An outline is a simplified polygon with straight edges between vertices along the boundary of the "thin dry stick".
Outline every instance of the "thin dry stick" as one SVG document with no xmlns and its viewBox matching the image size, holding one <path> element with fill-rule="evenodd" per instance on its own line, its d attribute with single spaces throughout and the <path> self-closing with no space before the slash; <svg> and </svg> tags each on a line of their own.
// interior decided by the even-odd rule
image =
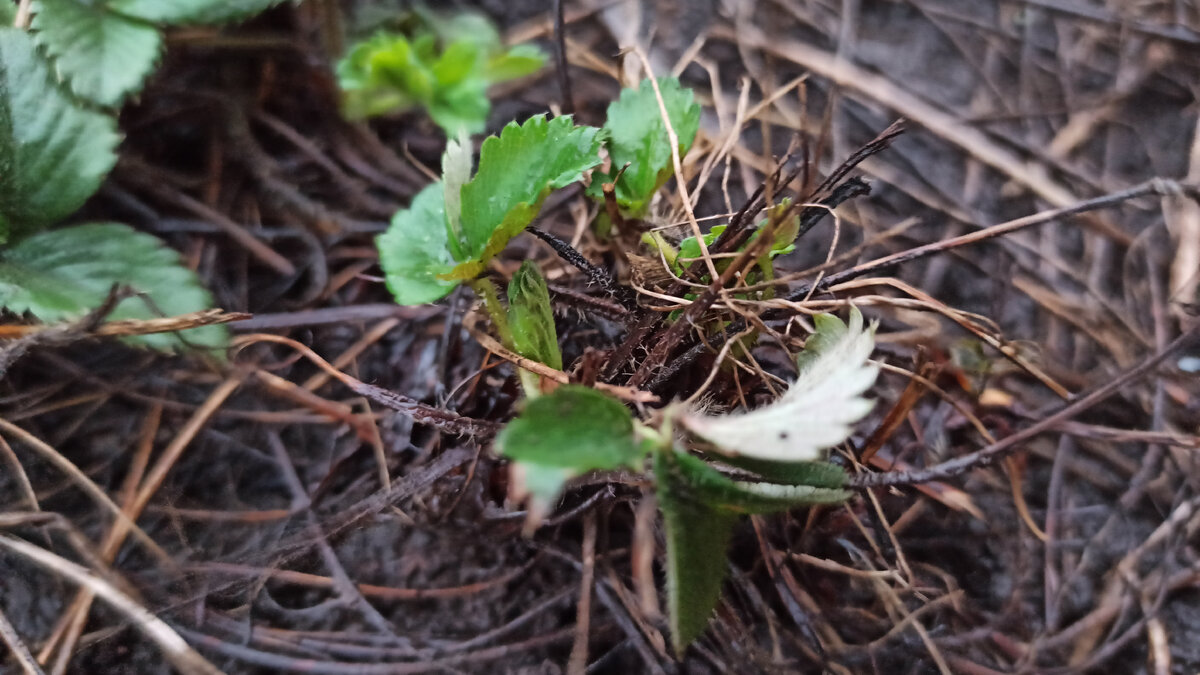
<svg viewBox="0 0 1200 675">
<path fill-rule="evenodd" d="M 195 436 L 225 401 L 242 383 L 246 373 L 235 372 L 217 387 L 194 413 L 164 450 L 122 513 L 123 517 L 126 512 L 130 515 L 114 525 L 102 545 L 101 554 L 108 559 L 115 555 L 130 530 L 129 525 L 140 515 Z M 64 671 L 83 626 L 81 621 L 76 621 L 77 630 L 68 633 L 60 649 L 55 671 L 60 673 Z M 176 567 L 172 560 L 170 568 Z"/>
<path fill-rule="evenodd" d="M 229 396 L 242 384 L 246 373 L 238 371 L 231 374 L 216 388 L 188 420 L 164 450 L 146 477 L 131 503 L 131 513 L 140 514 L 165 479 L 167 474 L 175 465 L 184 451 L 201 429 L 216 412 Z"/>
<path fill-rule="evenodd" d="M 1049 210 L 1023 217 L 966 234 L 917 247 L 872 260 L 831 275 L 816 283 L 802 285 L 788 295 L 789 300 L 800 300 L 812 293 L 860 276 L 887 269 L 947 250 L 996 238 L 1029 227 L 1043 224 L 1070 216 L 1113 206 L 1144 196 L 1152 195 L 1185 194 L 1194 199 L 1200 198 L 1200 187 L 1160 178 L 1156 178 L 1122 191 L 1079 202 L 1071 206 Z"/>
<path fill-rule="evenodd" d="M 13 479 L 17 482 L 19 491 L 28 503 L 30 510 L 36 512 L 41 510 L 36 493 L 27 475 L 16 454 L 6 440 L 0 435 L 0 454 L 13 475 Z"/>
<path fill-rule="evenodd" d="M 583 675 L 587 668 L 589 632 L 591 609 L 592 588 L 594 581 L 596 530 L 596 512 L 590 512 L 585 515 L 583 523 L 582 562 L 582 571 L 580 583 L 580 597 L 577 605 L 575 638 L 569 658 L 567 671 L 569 675 Z"/>
<path fill-rule="evenodd" d="M 819 48 L 793 40 L 771 39 L 754 26 L 744 25 L 736 33 L 728 27 L 714 26 L 713 36 L 772 53 L 797 64 L 841 86 L 887 106 L 923 126 L 932 133 L 961 148 L 981 162 L 1009 176 L 1052 205 L 1061 208 L 1078 200 L 1077 196 L 1067 187 L 1052 177 L 1044 166 L 1023 160 L 976 128 L 965 124 L 953 115 L 930 105 L 884 76 L 870 72 Z M 1097 222 L 1093 223 L 1101 233 L 1125 245 L 1131 243 L 1132 237 L 1110 225 Z"/>
<path fill-rule="evenodd" d="M 461 598 L 476 594 L 488 589 L 502 586 L 526 574 L 533 567 L 534 558 L 529 563 L 491 579 L 459 586 L 424 588 L 401 588 L 360 583 L 355 585 L 362 595 L 386 601 L 419 601 L 435 599 Z M 186 565 L 186 571 L 201 574 L 259 578 L 266 577 L 286 583 L 312 588 L 327 589 L 334 587 L 334 580 L 330 577 L 274 567 L 263 567 L 233 563 L 208 562 Z"/>
<path fill-rule="evenodd" d="M 349 404 L 328 400 L 286 379 L 264 370 L 256 370 L 253 375 L 269 391 L 350 427 L 363 442 L 371 441 L 370 420 L 365 416 L 359 416 Z"/>
<path fill-rule="evenodd" d="M 562 112 L 568 115 L 575 113 L 574 100 L 568 68 L 565 40 L 565 18 L 563 8 L 563 0 L 554 0 L 553 6 L 554 17 L 555 59 L 560 91 L 562 98 Z"/>
<path fill-rule="evenodd" d="M 472 311 L 465 316 L 462 322 L 463 327 L 487 350 L 519 367 L 561 384 L 570 384 L 570 379 L 568 374 L 517 354 L 506 348 L 498 341 L 477 327 L 479 316 L 477 312 Z M 613 385 L 597 381 L 593 386 L 598 390 L 603 391 L 623 400 L 640 403 L 653 403 L 659 400 L 657 396 L 635 388 Z"/>
<path fill-rule="evenodd" d="M 648 79 L 653 89 L 659 107 L 659 111 L 670 143 L 676 186 L 693 235 L 697 242 L 711 278 L 716 279 L 718 274 L 695 216 L 682 168 L 679 150 L 679 139 L 673 127 L 657 80 L 653 75 L 652 68 L 646 55 L 640 47 L 635 47 L 635 51 L 650 77 Z"/>
<path fill-rule="evenodd" d="M 909 284 L 891 277 L 860 279 L 829 288 L 830 292 L 855 289 L 863 285 L 867 286 L 884 285 L 894 287 L 922 302 L 960 326 L 994 349 L 1001 355 L 1025 371 L 1063 399 L 1070 399 L 1071 393 L 1040 368 L 1020 355 L 1014 347 L 1003 342 L 970 318 L 967 313 L 951 308 Z"/>
<path fill-rule="evenodd" d="M 687 308 L 683 316 L 672 324 L 661 336 L 628 382 L 630 387 L 640 387 L 665 362 L 670 352 L 699 319 L 724 293 L 730 282 L 762 254 L 773 239 L 778 228 L 792 213 L 799 206 L 793 202 L 778 218 L 771 218 L 765 227 L 760 230 L 758 239 L 746 246 L 728 266 L 720 276 L 713 276 L 710 284 Z M 738 331 L 744 330 L 742 322 L 735 322 Z"/>
<path fill-rule="evenodd" d="M 29 26 L 31 11 L 32 0 L 20 0 L 15 16 L 13 26 L 19 29 L 27 29 Z"/>
<path fill-rule="evenodd" d="M 0 535 L 0 547 L 25 558 L 53 573 L 85 588 L 111 605 L 114 610 L 123 615 L 149 638 L 158 645 L 167 659 L 182 672 L 188 675 L 222 675 L 221 671 L 210 663 L 190 646 L 168 625 L 111 584 L 84 567 L 22 540 L 5 535 Z"/>
<path fill-rule="evenodd" d="M 355 392 L 391 409 L 409 416 L 416 422 L 434 427 L 444 432 L 469 436 L 493 436 L 499 429 L 499 425 L 490 421 L 471 418 L 425 404 L 410 398 L 361 381 L 336 369 L 307 346 L 287 337 L 262 333 L 241 336 L 233 341 L 234 348 L 241 348 L 257 342 L 271 342 L 285 345 L 299 352 L 324 371 Z"/>
<path fill-rule="evenodd" d="M 1162 362 L 1188 345 L 1200 332 L 1200 322 L 1173 341 L 1162 351 L 1146 359 L 1138 365 L 1098 388 L 1027 428 L 979 450 L 925 469 L 908 472 L 899 472 L 856 475 L 848 482 L 848 486 L 858 489 L 882 486 L 914 484 L 947 479 L 987 465 L 1040 434 L 1050 430 L 1106 399 L 1127 385 L 1147 375 Z"/>
<path fill-rule="evenodd" d="M 14 656 L 26 675 L 43 675 L 43 671 L 14 627 L 4 613 L 0 610 L 0 639 L 8 646 L 10 654 Z"/>
<path fill-rule="evenodd" d="M 630 563 L 633 585 L 642 614 L 651 620 L 656 620 L 662 616 L 657 589 L 654 582 L 653 567 L 655 559 L 656 544 L 655 529 L 657 522 L 657 502 L 652 492 L 646 490 L 636 506 L 634 528 L 630 554 Z"/>
<path fill-rule="evenodd" d="M 911 625 L 926 648 L 941 675 L 951 675 L 952 671 L 927 630 L 919 619 L 918 614 L 923 607 L 914 612 L 910 612 L 903 601 L 891 586 L 880 579 L 873 579 L 872 582 L 882 599 L 889 603 L 903 617 L 896 627 Z"/>
<path fill-rule="evenodd" d="M 53 669 L 56 673 L 64 670 L 69 660 L 69 656 L 83 631 L 94 596 L 85 589 L 80 589 L 67 610 L 62 615 L 55 629 L 44 643 L 39 656 L 42 662 L 46 661 L 61 642 L 66 645 L 60 652 Z M 163 407 L 162 402 L 155 402 L 144 421 L 137 449 L 123 483 L 121 491 L 121 508 L 133 521 L 137 516 L 131 513 L 130 506 L 146 469 L 160 423 Z M 97 555 L 102 563 L 108 564 L 112 562 L 120 546 L 111 536 L 116 524 L 110 527 Z"/>
<path fill-rule="evenodd" d="M 175 191 L 165 184 L 151 178 L 155 171 L 154 167 L 144 161 L 126 156 L 122 158 L 122 163 L 138 170 L 124 172 L 128 178 L 160 199 L 171 203 L 195 215 L 212 223 L 245 248 L 249 254 L 267 266 L 284 276 L 292 276 L 297 273 L 295 266 L 286 258 L 258 239 L 245 227 L 219 211 L 181 192 Z"/>
<path fill-rule="evenodd" d="M 366 331 L 361 338 L 354 343 L 331 363 L 334 368 L 340 370 L 347 366 L 365 350 L 377 342 L 393 328 L 400 324 L 401 320 L 395 316 L 379 322 Z M 329 380 L 331 376 L 323 371 L 314 375 L 301 384 L 302 388 L 312 391 L 316 390 Z"/>
<path fill-rule="evenodd" d="M 115 517 L 116 521 L 131 529 L 137 541 L 161 562 L 168 566 L 172 564 L 172 557 L 131 521 L 104 491 L 76 466 L 59 453 L 54 448 L 32 434 L 0 417 L 0 431 L 14 437 L 35 450 L 50 463 L 62 471 L 78 486 L 101 506 Z"/>
<path fill-rule="evenodd" d="M 222 324 L 245 320 L 251 318 L 251 314 L 240 312 L 226 312 L 220 309 L 209 309 L 176 316 L 150 319 L 134 319 L 109 321 L 102 323 L 83 333 L 78 332 L 78 324 L 74 322 L 50 324 L 18 325 L 0 325 L 0 339 L 16 339 L 36 334 L 41 335 L 49 333 L 60 332 L 64 338 L 72 339 L 84 336 L 99 337 L 127 337 L 179 331 L 204 326 Z"/>
</svg>

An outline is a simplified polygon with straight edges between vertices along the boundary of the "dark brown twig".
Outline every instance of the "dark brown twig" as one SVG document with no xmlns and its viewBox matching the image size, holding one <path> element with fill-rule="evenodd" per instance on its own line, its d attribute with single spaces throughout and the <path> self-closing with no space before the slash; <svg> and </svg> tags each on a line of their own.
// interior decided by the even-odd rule
<svg viewBox="0 0 1200 675">
<path fill-rule="evenodd" d="M 1058 426 L 1113 395 L 1123 387 L 1146 376 L 1162 362 L 1188 345 L 1200 334 L 1200 324 L 1196 324 L 1169 344 L 1166 348 L 1089 393 L 1075 400 L 1029 427 L 979 450 L 925 469 L 906 472 L 863 474 L 852 477 L 848 484 L 851 488 L 860 489 L 883 486 L 908 485 L 949 479 L 976 468 L 986 466 L 1015 450 L 1020 446 L 1035 437 Z"/>
<path fill-rule="evenodd" d="M 1043 224 L 1070 216 L 1110 207 L 1142 196 L 1153 195 L 1163 196 L 1182 193 L 1194 199 L 1200 198 L 1200 187 L 1163 179 L 1152 179 L 1129 189 L 1080 202 L 1072 206 L 1050 210 L 1006 222 L 953 238 L 943 240 L 886 256 L 828 276 L 814 283 L 802 285 L 789 294 L 788 301 L 800 301 L 815 291 L 819 291 L 849 280 L 907 263 L 936 253 L 1002 236 L 1031 226 Z"/>
<path fill-rule="evenodd" d="M 326 373 L 356 393 L 384 406 L 411 417 L 415 422 L 428 425 L 446 433 L 463 436 L 489 438 L 498 432 L 501 425 L 495 422 L 472 418 L 426 404 L 411 398 L 362 381 L 335 368 L 305 345 L 286 337 L 262 333 L 243 336 L 234 340 L 234 347 L 239 348 L 258 342 L 270 342 L 286 345 L 298 351 Z"/>
<path fill-rule="evenodd" d="M 636 308 L 636 299 L 630 289 L 623 287 L 609 271 L 590 262 L 576 249 L 567 242 L 547 232 L 534 228 L 528 228 L 529 232 L 549 245 L 564 260 L 586 274 L 592 282 L 598 285 L 610 294 L 627 310 L 632 310 Z"/>
<path fill-rule="evenodd" d="M 789 218 L 798 205 L 794 203 L 782 214 L 773 218 L 761 232 L 757 244 L 746 248 L 726 269 L 721 278 L 717 280 L 688 308 L 683 317 L 669 328 L 655 344 L 649 355 L 630 380 L 630 386 L 639 386 L 646 381 L 652 371 L 665 361 L 669 352 L 682 339 L 687 328 L 693 322 L 717 300 L 719 293 L 747 263 L 756 259 L 762 252 L 757 250 L 772 241 L 776 229 Z M 838 187 L 817 207 L 807 207 L 801 213 L 801 233 L 806 232 L 832 210 L 848 199 L 870 193 L 869 185 L 860 179 L 854 178 Z M 745 319 L 738 319 L 731 328 L 738 328 L 733 333 L 725 332 L 722 336 L 733 335 L 745 329 Z M 698 357 L 701 351 L 688 352 L 692 358 Z M 672 369 L 677 371 L 681 364 Z"/>
</svg>

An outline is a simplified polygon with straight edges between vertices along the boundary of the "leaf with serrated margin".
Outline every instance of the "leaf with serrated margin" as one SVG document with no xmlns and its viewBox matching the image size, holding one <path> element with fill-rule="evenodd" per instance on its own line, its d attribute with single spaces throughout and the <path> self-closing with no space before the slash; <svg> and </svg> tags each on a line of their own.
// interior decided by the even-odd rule
<svg viewBox="0 0 1200 675">
<path fill-rule="evenodd" d="M 509 311 L 509 326 L 512 336 L 514 349 L 522 356 L 535 360 L 557 370 L 562 370 L 562 356 L 557 341 L 557 335 L 546 283 L 535 262 L 525 260 L 508 285 Z"/>
<path fill-rule="evenodd" d="M 59 90 L 52 78 L 46 62 L 27 33 L 16 28 L 0 28 L 0 243 L 46 226 L 75 211 L 93 194 L 116 161 L 115 148 L 119 140 L 114 121 L 106 115 L 80 107 Z"/>
<path fill-rule="evenodd" d="M 519 125 L 515 122 L 508 124 L 499 135 L 487 138 L 482 144 L 478 169 L 474 178 L 462 187 L 462 229 L 460 245 L 466 257 L 448 278 L 470 279 L 482 272 L 486 263 L 503 249 L 510 239 L 525 229 L 537 214 L 549 193 L 581 179 L 584 172 L 599 164 L 600 130 L 592 127 L 576 126 L 570 116 L 561 116 L 548 121 L 544 115 L 537 115 Z"/>
<path fill-rule="evenodd" d="M 644 215 L 654 194 L 674 173 L 672 150 L 656 94 L 648 78 L 635 89 L 623 89 L 618 100 L 610 104 L 604 129 L 609 135 L 607 145 L 612 165 L 610 175 L 602 180 L 598 176 L 588 190 L 594 198 L 602 198 L 601 183 L 610 181 L 628 164 L 615 185 L 614 196 L 619 206 L 630 216 L 639 217 Z M 677 78 L 665 77 L 658 80 L 663 102 L 679 144 L 678 151 L 681 159 L 691 147 L 699 127 L 700 109 L 690 89 L 682 87 Z"/>
<path fill-rule="evenodd" d="M 450 254 L 442 182 L 437 182 L 426 187 L 414 198 L 410 207 L 396 213 L 387 231 L 380 235 L 376 241 L 386 285 L 400 305 L 413 305 L 433 302 L 442 298 L 459 284 L 455 281 L 445 281 L 440 277 L 454 267 L 454 261 Z"/>
<path fill-rule="evenodd" d="M 38 0 L 34 5 L 35 15 L 32 22 L 35 39 L 53 61 L 57 73 L 77 96 L 104 106 L 116 106 L 129 94 L 139 90 L 158 59 L 162 45 L 162 35 L 154 25 L 113 12 L 104 2 L 87 3 L 76 0 Z"/>
<path fill-rule="evenodd" d="M 179 254 L 155 237 L 119 223 L 88 223 L 40 233 L 29 237 L 0 252 L 0 306 L 17 314 L 28 313 L 44 322 L 78 319 L 104 303 L 114 285 L 129 286 L 141 295 L 122 300 L 107 318 L 112 320 L 169 317 L 211 308 L 212 298 L 193 272 L 182 264 Z M 185 330 L 178 333 L 151 334 L 129 338 L 133 342 L 159 349 L 176 349 L 186 346 L 220 349 L 227 344 L 229 330 L 224 326 L 214 325 Z"/>
<path fill-rule="evenodd" d="M 835 316 L 827 314 L 815 316 L 816 329 L 798 358 L 799 377 L 780 399 L 754 411 L 715 416 L 693 413 L 680 414 L 679 422 L 693 433 L 715 444 L 722 454 L 785 462 L 821 460 L 827 449 L 845 440 L 851 434 L 851 425 L 867 415 L 874 403 L 861 396 L 875 381 L 879 369 L 866 363 L 874 347 L 874 326 L 864 329 L 862 313 L 852 307 L 848 326 Z"/>
</svg>

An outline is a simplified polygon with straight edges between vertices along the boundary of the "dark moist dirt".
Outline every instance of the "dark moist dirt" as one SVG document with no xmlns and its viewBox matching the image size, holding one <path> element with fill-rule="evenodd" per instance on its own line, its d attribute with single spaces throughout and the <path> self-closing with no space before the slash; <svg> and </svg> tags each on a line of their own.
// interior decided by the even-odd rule
<svg viewBox="0 0 1200 675">
<path fill-rule="evenodd" d="M 117 500 L 149 417 L 162 409 L 153 442 L 157 457 L 229 372 L 246 380 L 194 437 L 138 522 L 180 567 L 174 573 L 139 546 L 125 544 L 112 566 L 138 598 L 225 672 L 564 672 L 575 638 L 584 519 L 597 519 L 596 563 L 588 641 L 588 672 L 783 673 L 1196 672 L 1200 665 L 1195 534 L 1196 450 L 1098 435 L 1095 426 L 1196 435 L 1200 393 L 1196 380 L 1169 364 L 1074 420 L 1086 429 L 1042 435 L 1005 464 L 921 488 L 881 489 L 846 506 L 745 520 L 735 534 L 725 595 L 707 634 L 677 662 L 663 645 L 667 624 L 638 604 L 631 566 L 636 511 L 646 483 L 639 475 L 581 480 L 532 538 L 521 537 L 523 514 L 505 500 L 508 474 L 487 443 L 445 434 L 326 383 L 302 403 L 265 385 L 257 370 L 299 385 L 320 371 L 288 347 L 259 344 L 238 352 L 229 364 L 147 354 L 113 343 L 84 343 L 27 354 L 0 382 L 2 416 L 47 442 Z M 342 369 L 377 386 L 472 417 L 503 422 L 512 416 L 518 392 L 511 367 L 488 356 L 460 326 L 473 298 L 464 290 L 433 307 L 395 308 L 379 279 L 372 241 L 440 163 L 443 136 L 419 111 L 357 128 L 339 120 L 329 62 L 337 34 L 316 0 L 226 30 L 174 32 L 162 66 L 138 101 L 122 111 L 122 163 L 79 219 L 125 221 L 165 238 L 197 268 L 223 308 L 256 314 L 236 332 L 284 334 L 332 361 L 370 336 Z M 1019 179 L 980 163 L 997 147 L 1084 199 L 1157 177 L 1185 177 L 1194 139 L 1200 17 L 1182 2 L 1113 12 L 1078 2 L 662 2 L 603 17 L 568 1 L 572 61 L 619 67 L 617 31 L 640 16 L 653 63 L 671 65 L 698 34 L 710 36 L 698 54 L 720 80 L 722 116 L 712 113 L 713 83 L 703 64 L 688 65 L 682 76 L 706 104 L 705 131 L 715 138 L 731 118 L 745 77 L 752 106 L 806 69 L 735 39 L 759 30 L 774 44 L 806 43 L 891 80 L 905 91 L 984 133 L 990 148 L 950 143 L 918 117 L 899 140 L 851 174 L 869 178 L 873 193 L 841 208 L 837 252 L 868 247 L 834 269 L 1046 209 Z M 1180 332 L 1191 297 L 1167 298 L 1168 268 L 1185 243 L 1171 238 L 1157 198 L 1099 212 L 1113 230 L 1104 235 L 1075 218 L 904 265 L 889 273 L 951 307 L 989 317 L 1001 338 L 1073 393 L 1105 383 Z M 966 333 L 949 321 L 861 296 L 904 294 L 877 286 L 844 292 L 882 322 L 877 359 L 907 369 L 923 364 L 947 398 L 925 392 L 879 451 L 899 468 L 927 466 L 987 445 L 953 401 L 1001 438 L 1045 415 L 1060 399 L 1033 378 L 985 347 L 986 380 L 962 365 Z M 745 129 L 727 186 L 735 210 L 763 179 L 749 164 L 793 151 L 788 167 L 812 160 L 800 196 L 897 117 L 888 100 L 814 76 Z M 42 569 L 0 554 L 0 608 L 35 654 L 74 598 L 74 589 Z M 157 647 L 99 602 L 70 661 L 69 672 L 158 673 L 168 668 Z M 102 541 L 111 521 L 57 470 L 9 437 L 44 512 L 57 513 L 92 542 Z M 627 328 L 559 296 L 558 325 L 567 363 L 618 348 Z M 552 68 L 501 90 L 494 104 L 490 130 L 562 103 Z M 296 265 L 294 276 L 271 271 L 179 198 L 183 194 L 225 215 Z M 592 67 L 570 68 L 578 120 L 600 125 L 619 84 Z M 388 472 L 401 497 L 386 505 L 368 498 L 380 488 L 374 441 L 327 415 L 329 401 L 371 411 Z M 587 280 L 525 236 L 503 256 L 501 272 L 535 256 L 555 285 L 595 294 Z M 855 454 L 899 398 L 909 378 L 885 372 L 873 395 L 880 403 L 845 450 Z M 548 22 L 547 3 L 478 3 L 510 32 Z M 573 190 L 550 201 L 536 225 L 570 240 L 583 199 Z M 770 399 L 760 379 L 720 377 L 711 394 L 715 406 Z M 824 261 L 836 228 L 826 218 L 783 266 L 800 271 Z M 665 385 L 664 399 L 687 397 L 707 377 L 713 359 L 704 356 Z M 79 561 L 61 529 L 17 527 L 15 534 Z M 726 212 L 720 169 L 700 194 L 697 217 Z M 626 274 L 623 260 L 588 234 L 579 247 L 589 259 Z M 765 339 L 756 354 L 766 371 L 789 378 L 788 355 Z M 8 465 L 0 475 L 4 513 L 29 511 Z M 1012 495 L 1015 480 L 1032 519 L 1050 535 L 1042 542 L 1023 521 Z M 342 4 L 344 26 L 356 26 L 355 12 L 401 5 L 365 1 Z M 1082 130 L 1073 149 L 1053 153 L 1069 124 Z M 914 223 L 886 241 L 879 234 L 910 217 Z M 661 530 L 653 580 L 662 590 Z M 660 219 L 677 223 L 679 212 L 663 202 Z"/>
</svg>

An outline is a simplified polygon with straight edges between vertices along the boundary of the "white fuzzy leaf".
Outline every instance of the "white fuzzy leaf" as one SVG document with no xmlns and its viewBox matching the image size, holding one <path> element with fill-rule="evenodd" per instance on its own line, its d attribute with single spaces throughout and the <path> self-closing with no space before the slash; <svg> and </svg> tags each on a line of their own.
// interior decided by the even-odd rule
<svg viewBox="0 0 1200 675">
<path fill-rule="evenodd" d="M 873 402 L 861 397 L 877 378 L 878 368 L 866 363 L 874 347 L 874 325 L 864 330 L 862 314 L 852 307 L 848 326 L 832 315 L 816 316 L 817 331 L 810 339 L 799 359 L 800 376 L 780 399 L 757 410 L 718 416 L 689 413 L 680 416 L 679 420 L 687 429 L 716 445 L 723 454 L 786 462 L 821 460 L 827 449 L 845 440 L 851 434 L 851 425 L 863 418 L 872 408 Z"/>
<path fill-rule="evenodd" d="M 472 167 L 472 146 L 469 134 L 464 127 L 459 133 L 457 140 L 449 140 L 443 156 L 443 182 L 445 186 L 445 210 L 451 233 L 456 242 L 461 239 L 462 226 L 461 221 L 462 206 L 461 187 L 470 180 Z"/>
</svg>

